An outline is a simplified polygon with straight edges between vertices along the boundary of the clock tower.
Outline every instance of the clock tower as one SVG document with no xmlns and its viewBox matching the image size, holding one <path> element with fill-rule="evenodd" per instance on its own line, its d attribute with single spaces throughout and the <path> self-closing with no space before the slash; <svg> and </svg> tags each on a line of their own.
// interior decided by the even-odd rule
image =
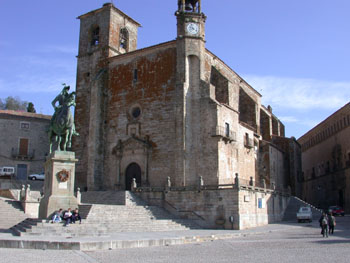
<svg viewBox="0 0 350 263">
<path fill-rule="evenodd" d="M 187 40 L 191 39 L 195 41 L 196 40 L 202 41 L 204 45 L 205 37 L 205 23 L 206 17 L 201 11 L 201 0 L 178 0 L 178 9 L 175 14 L 177 18 L 177 40 L 187 39 Z"/>
<path fill-rule="evenodd" d="M 178 0 L 178 9 L 175 14 L 177 18 L 177 53 L 178 69 L 178 73 L 182 72 L 182 75 L 177 77 L 179 82 L 186 82 L 186 76 L 188 76 L 185 71 L 186 67 L 186 61 L 189 56 L 195 56 L 200 60 L 205 51 L 205 23 L 206 17 L 201 11 L 201 0 Z"/>
<path fill-rule="evenodd" d="M 197 184 L 199 179 L 198 173 L 202 159 L 202 153 L 201 142 L 203 139 L 201 135 L 203 129 L 201 121 L 203 111 L 201 101 L 205 82 L 203 81 L 205 77 L 204 72 L 205 51 L 205 23 L 206 17 L 201 11 L 201 0 L 178 0 L 178 9 L 175 14 L 177 18 L 177 37 L 176 41 L 177 53 L 176 88 L 178 92 L 177 105 L 177 119 L 182 120 L 177 122 L 176 131 L 180 135 L 177 140 L 178 150 L 176 169 L 176 174 L 180 175 L 177 184 L 184 186 L 192 186 Z"/>
</svg>

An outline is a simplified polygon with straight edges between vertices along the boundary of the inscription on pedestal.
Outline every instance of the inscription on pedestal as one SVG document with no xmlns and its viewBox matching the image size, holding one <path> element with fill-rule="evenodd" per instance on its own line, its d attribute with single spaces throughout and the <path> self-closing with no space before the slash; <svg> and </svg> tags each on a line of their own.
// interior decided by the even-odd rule
<svg viewBox="0 0 350 263">
<path fill-rule="evenodd" d="M 58 184 L 58 188 L 61 189 L 68 189 L 68 183 L 66 182 L 61 182 Z"/>
</svg>

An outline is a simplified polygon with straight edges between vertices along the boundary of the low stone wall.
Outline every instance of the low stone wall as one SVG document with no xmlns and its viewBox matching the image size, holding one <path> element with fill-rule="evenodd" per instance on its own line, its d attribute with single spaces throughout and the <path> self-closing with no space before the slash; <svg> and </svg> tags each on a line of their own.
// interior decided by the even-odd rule
<svg viewBox="0 0 350 263">
<path fill-rule="evenodd" d="M 287 207 L 288 203 L 289 195 L 284 194 L 264 189 L 250 187 L 252 188 L 241 188 L 239 192 L 239 229 L 245 229 L 265 225 L 271 223 L 283 221 L 282 220 L 284 212 Z"/>
<path fill-rule="evenodd" d="M 252 187 L 228 187 L 226 188 L 208 189 L 194 190 L 196 189 L 165 190 L 163 191 L 150 189 L 146 190 L 138 189 L 138 192 L 142 198 L 152 205 L 156 205 L 161 206 L 173 214 L 185 218 L 189 218 L 193 220 L 202 227 L 216 229 L 245 229 L 263 225 L 270 223 L 281 221 L 288 202 L 288 195 L 284 195 L 270 190 Z"/>
</svg>

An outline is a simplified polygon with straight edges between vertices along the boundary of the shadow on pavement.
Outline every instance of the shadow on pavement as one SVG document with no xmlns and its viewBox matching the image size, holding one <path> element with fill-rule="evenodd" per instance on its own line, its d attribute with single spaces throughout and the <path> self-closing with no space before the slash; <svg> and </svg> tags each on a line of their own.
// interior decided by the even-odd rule
<svg viewBox="0 0 350 263">
<path fill-rule="evenodd" d="M 0 227 L 0 233 L 6 233 L 13 234 L 11 230 L 9 229 L 1 229 Z"/>
<path fill-rule="evenodd" d="M 326 238 L 323 239 L 325 240 L 314 241 L 314 243 L 323 244 L 349 244 L 350 242 L 350 240 L 338 240 L 340 239 L 334 240 Z"/>
</svg>

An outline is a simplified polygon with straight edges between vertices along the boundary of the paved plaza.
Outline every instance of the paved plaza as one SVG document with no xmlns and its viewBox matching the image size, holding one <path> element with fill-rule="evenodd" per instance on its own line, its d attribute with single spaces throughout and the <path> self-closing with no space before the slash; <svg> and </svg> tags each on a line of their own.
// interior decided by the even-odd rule
<svg viewBox="0 0 350 263">
<path fill-rule="evenodd" d="M 143 248 L 117 249 L 113 250 L 81 251 L 14 249 L 0 249 L 0 262 L 12 263 L 51 262 L 73 262 L 77 263 L 88 262 L 181 262 L 291 262 L 322 262 L 326 261 L 343 262 L 349 262 L 350 254 L 350 217 L 337 217 L 337 225 L 335 233 L 328 238 L 323 238 L 320 234 L 320 230 L 318 226 L 318 222 L 299 224 L 293 223 L 274 224 L 241 233 L 233 238 L 214 240 L 206 242 L 200 242 L 192 244 L 163 246 Z M 137 238 L 137 234 L 133 233 L 133 238 Z"/>
</svg>

